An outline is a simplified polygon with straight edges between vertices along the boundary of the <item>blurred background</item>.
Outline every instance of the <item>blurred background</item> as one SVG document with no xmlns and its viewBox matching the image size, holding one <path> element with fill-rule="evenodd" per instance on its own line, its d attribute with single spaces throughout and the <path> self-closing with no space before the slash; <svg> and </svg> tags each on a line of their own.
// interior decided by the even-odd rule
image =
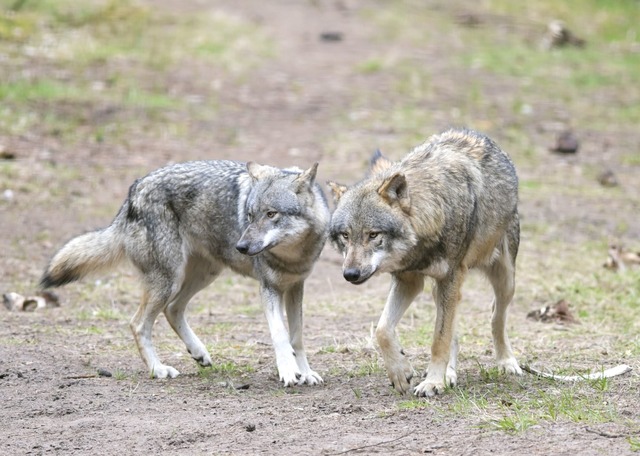
<svg viewBox="0 0 640 456">
<path fill-rule="evenodd" d="M 34 0 L 1 0 L 0 8 L 0 171 L 1 248 L 6 256 L 0 271 L 3 288 L 24 288 L 38 273 L 52 247 L 75 232 L 106 224 L 120 205 L 131 180 L 167 163 L 192 159 L 231 158 L 288 166 L 320 161 L 320 182 L 329 179 L 349 183 L 363 177 L 371 153 L 378 148 L 395 160 L 431 135 L 453 125 L 474 128 L 491 136 L 514 158 L 520 175 L 524 245 L 530 245 L 532 268 L 555 278 L 589 262 L 589 270 L 599 270 L 611 244 L 636 251 L 640 248 L 640 132 L 640 7 L 637 0 L 538 1 L 519 4 L 504 0 L 471 2 L 429 1 L 248 1 Z"/>
</svg>

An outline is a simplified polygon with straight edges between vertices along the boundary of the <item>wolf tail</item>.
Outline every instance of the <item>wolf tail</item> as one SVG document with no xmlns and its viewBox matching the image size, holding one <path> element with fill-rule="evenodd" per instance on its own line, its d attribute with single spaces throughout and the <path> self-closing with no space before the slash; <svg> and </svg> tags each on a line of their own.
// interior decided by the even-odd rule
<svg viewBox="0 0 640 456">
<path fill-rule="evenodd" d="M 52 287 L 58 287 L 83 278 L 90 274 L 111 269 L 123 261 L 125 257 L 124 243 L 116 225 L 114 224 L 104 229 L 84 234 L 72 239 L 59 250 L 51 260 L 42 277 L 39 286 L 44 289 Z"/>
</svg>

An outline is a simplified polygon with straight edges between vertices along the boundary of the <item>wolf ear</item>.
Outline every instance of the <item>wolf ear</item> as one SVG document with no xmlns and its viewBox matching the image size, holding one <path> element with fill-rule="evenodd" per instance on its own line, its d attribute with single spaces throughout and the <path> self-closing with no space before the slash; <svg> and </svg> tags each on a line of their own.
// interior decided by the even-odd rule
<svg viewBox="0 0 640 456">
<path fill-rule="evenodd" d="M 397 172 L 386 178 L 380 186 L 377 191 L 380 196 L 391 205 L 398 204 L 404 212 L 409 213 L 411 208 L 410 204 L 410 200 L 406 178 L 403 173 Z"/>
<path fill-rule="evenodd" d="M 392 166 L 393 162 L 387 158 L 383 156 L 380 150 L 378 148 L 370 160 L 370 174 L 374 175 L 382 172 L 386 170 Z"/>
<path fill-rule="evenodd" d="M 267 176 L 271 172 L 271 167 L 265 165 L 261 165 L 255 162 L 248 162 L 246 165 L 247 171 L 251 178 L 255 181 L 259 180 Z"/>
<path fill-rule="evenodd" d="M 334 203 L 337 204 L 340 199 L 345 192 L 346 192 L 348 188 L 347 186 L 330 181 L 328 181 L 327 184 L 332 192 L 333 198 Z"/>
<path fill-rule="evenodd" d="M 261 165 L 255 162 L 247 162 L 247 171 L 253 180 L 256 181 L 266 178 L 273 175 L 278 172 L 278 168 L 274 168 L 273 166 Z"/>
<path fill-rule="evenodd" d="M 315 181 L 315 178 L 317 173 L 318 163 L 316 162 L 308 169 L 302 172 L 295 180 L 298 185 L 298 191 L 302 191 L 303 189 L 307 189 L 311 188 Z"/>
</svg>

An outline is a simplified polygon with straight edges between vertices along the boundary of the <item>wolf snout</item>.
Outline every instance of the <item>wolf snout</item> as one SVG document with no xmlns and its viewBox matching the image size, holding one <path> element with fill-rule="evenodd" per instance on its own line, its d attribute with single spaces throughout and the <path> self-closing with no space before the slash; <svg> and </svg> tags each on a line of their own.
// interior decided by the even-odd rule
<svg viewBox="0 0 640 456">
<path fill-rule="evenodd" d="M 236 245 L 236 250 L 243 254 L 248 254 L 250 245 L 250 243 L 246 241 L 242 241 L 241 239 Z"/>
<path fill-rule="evenodd" d="M 262 252 L 264 249 L 254 243 L 249 242 L 251 241 L 240 240 L 236 245 L 236 250 L 245 255 L 253 256 L 258 254 Z"/>
<path fill-rule="evenodd" d="M 354 283 L 358 283 L 361 279 L 362 277 L 361 270 L 357 268 L 348 268 L 343 271 L 343 275 L 345 279 L 349 282 Z"/>
</svg>

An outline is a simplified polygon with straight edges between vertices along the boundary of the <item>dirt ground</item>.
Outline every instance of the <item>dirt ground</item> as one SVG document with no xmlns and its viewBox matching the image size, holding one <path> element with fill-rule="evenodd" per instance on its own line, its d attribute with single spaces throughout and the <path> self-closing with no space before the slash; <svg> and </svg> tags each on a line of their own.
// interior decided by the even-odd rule
<svg viewBox="0 0 640 456">
<path fill-rule="evenodd" d="M 189 316 L 193 328 L 212 349 L 213 361 L 230 367 L 208 373 L 199 370 L 161 316 L 154 333 L 161 356 L 182 373 L 177 379 L 153 380 L 146 374 L 127 325 L 139 295 L 133 273 L 126 270 L 59 290 L 61 306 L 32 312 L 10 312 L 0 308 L 0 395 L 3 407 L 0 435 L 2 454 L 315 454 L 533 454 L 630 454 L 629 430 L 616 422 L 545 421 L 515 433 L 495 430 L 471 406 L 467 413 L 452 413 L 453 393 L 416 404 L 392 391 L 370 337 L 388 290 L 388 277 L 381 277 L 357 289 L 341 279 L 339 257 L 328 245 L 305 288 L 305 340 L 312 368 L 324 376 L 324 386 L 283 388 L 278 384 L 269 335 L 254 282 L 227 274 L 195 298 Z M 0 207 L 1 292 L 32 293 L 49 256 L 71 236 L 106 225 L 116 212 L 134 178 L 167 163 L 193 159 L 230 158 L 286 166 L 320 162 L 319 180 L 356 181 L 365 171 L 371 144 L 382 143 L 395 132 L 376 126 L 348 138 L 362 136 L 367 146 L 349 156 L 337 157 L 327 146 L 330 138 L 345 135 L 340 116 L 354 106 L 354 93 L 371 93 L 377 108 L 394 105 L 393 90 L 383 72 L 371 74 L 356 70 L 355 62 L 376 54 L 403 56 L 442 74 L 430 99 L 435 114 L 424 128 L 424 137 L 449 126 L 456 88 L 470 74 L 457 74 L 443 63 L 452 47 L 432 42 L 410 48 L 378 37 L 375 25 L 360 14 L 360 2 L 254 1 L 215 2 L 160 0 L 152 3 L 175 14 L 220 10 L 262 27 L 276 44 L 279 52 L 239 79 L 188 64 L 166 76 L 177 92 L 196 95 L 214 79 L 219 86 L 216 116 L 193 118 L 188 139 L 150 134 L 131 135 L 118 142 L 68 143 L 36 129 L 29 135 L 0 137 L 3 148 L 16 154 L 24 181 Z M 579 199 L 566 204 L 551 195 L 546 199 L 522 200 L 523 224 L 551 223 L 550 241 L 578 242 L 581 234 L 626 223 L 626 239 L 640 239 L 639 202 L 611 202 L 621 218 L 611 223 L 607 209 L 599 203 L 587 210 Z M 487 346 L 472 348 L 475 357 L 462 357 L 459 377 L 462 391 L 483 380 L 479 364 L 491 366 L 488 296 L 483 288 L 466 292 L 468 322 L 477 320 Z M 635 370 L 619 380 L 609 397 L 629 421 L 638 423 L 638 359 L 620 356 L 607 360 L 611 365 L 626 362 Z M 540 359 L 529 351 L 542 346 L 545 335 L 524 318 L 533 303 L 520 301 L 512 310 L 509 329 L 517 332 L 513 344 L 522 359 Z M 588 136 L 584 160 L 599 163 L 595 150 L 612 155 L 640 144 L 639 132 L 608 130 L 605 134 Z M 407 347 L 416 369 L 426 368 L 433 311 L 429 293 L 423 294 L 409 318 L 425 321 L 425 344 Z M 555 105 L 521 128 L 535 148 L 545 150 L 554 131 L 544 128 Z M 637 192 L 637 166 L 616 170 L 631 192 Z M 568 174 L 576 173 L 576 161 L 549 155 L 549 166 L 563 166 Z M 500 112 L 500 82 L 487 79 L 484 86 Z M 530 393 L 549 384 L 527 377 L 519 386 Z M 520 178 L 545 175 L 546 170 L 524 164 Z M 524 253 L 537 260 L 548 254 L 523 245 Z M 95 122 L 114 114 L 105 111 L 86 114 Z M 514 385 L 518 380 L 499 378 L 495 387 L 498 394 L 503 385 Z M 510 124 L 505 120 L 487 124 L 492 133 Z M 519 288 L 542 287 L 530 277 Z M 98 368 L 111 372 L 111 377 L 97 375 Z M 69 169 L 75 170 L 72 177 L 58 174 Z M 397 159 L 404 151 L 388 151 Z"/>
</svg>

